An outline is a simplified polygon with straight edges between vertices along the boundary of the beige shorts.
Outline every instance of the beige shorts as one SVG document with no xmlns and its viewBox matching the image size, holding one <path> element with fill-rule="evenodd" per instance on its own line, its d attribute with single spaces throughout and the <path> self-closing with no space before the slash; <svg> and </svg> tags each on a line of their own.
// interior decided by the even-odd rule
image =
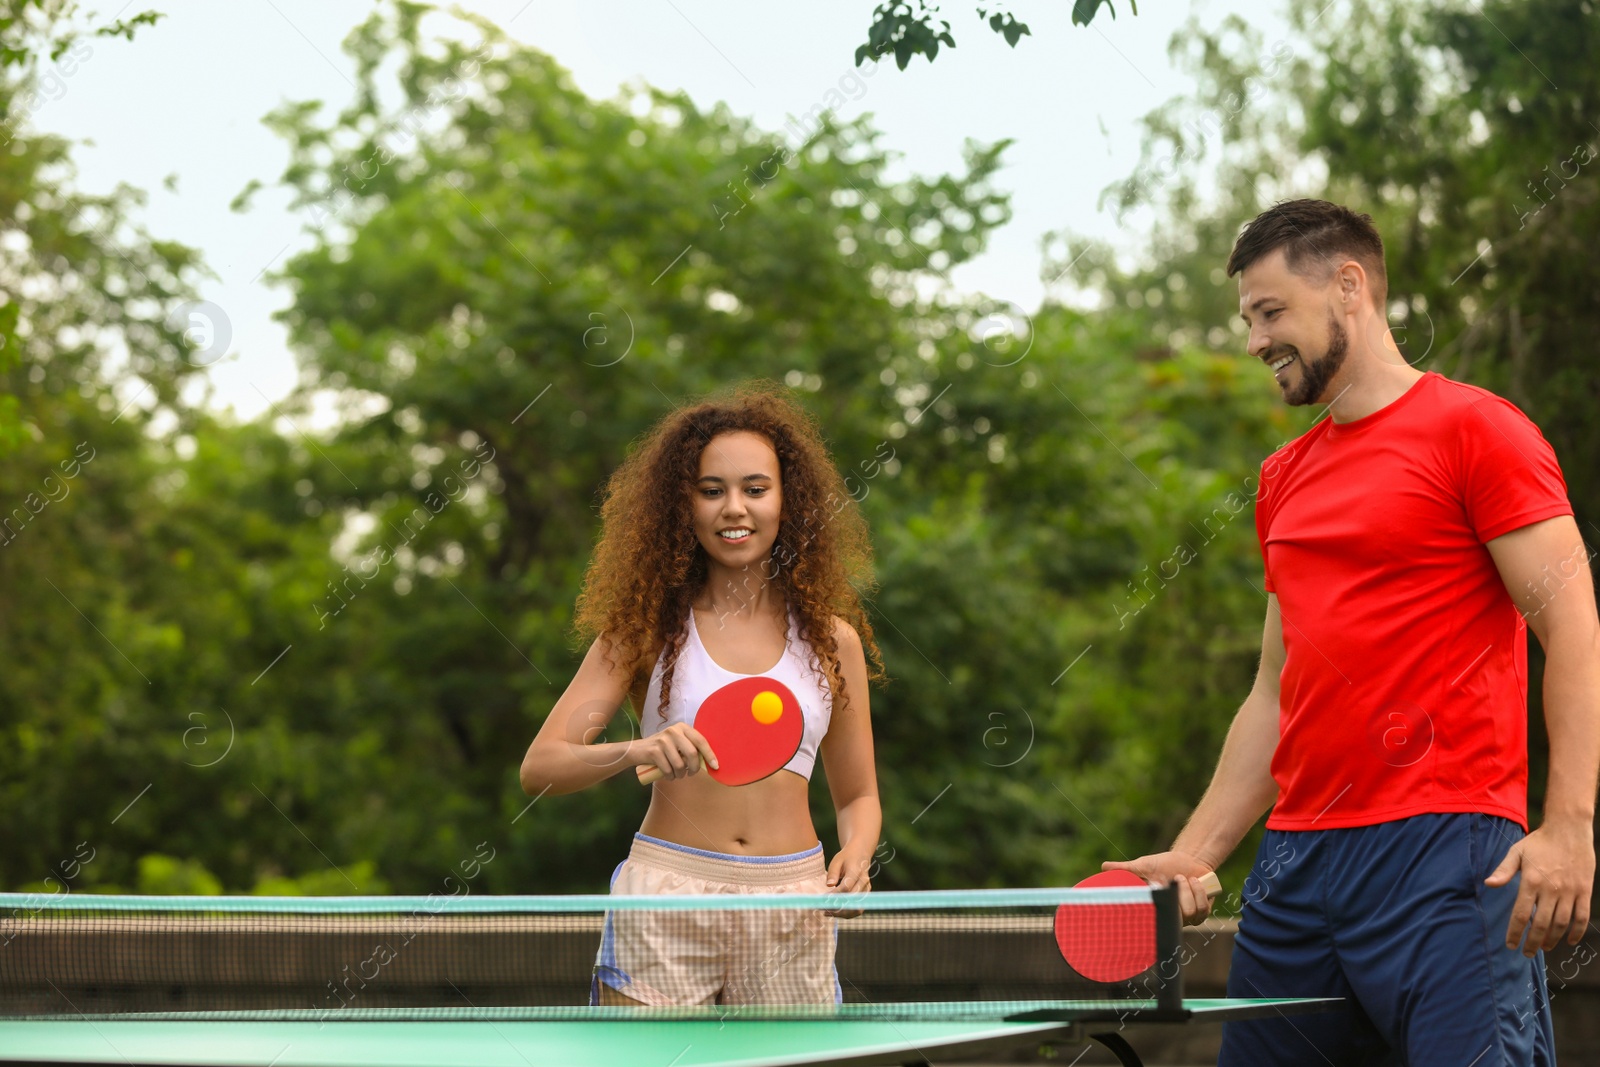
<svg viewBox="0 0 1600 1067">
<path fill-rule="evenodd" d="M 602 1003 L 602 985 L 640 1004 L 655 1006 L 835 1004 L 843 999 L 835 970 L 836 919 L 816 909 L 753 908 L 748 910 L 609 910 L 591 985 L 591 1003 Z M 775 857 L 751 857 L 698 850 L 637 834 L 629 855 L 612 876 L 611 893 L 620 895 L 827 893 L 821 845 L 807 852 Z"/>
</svg>

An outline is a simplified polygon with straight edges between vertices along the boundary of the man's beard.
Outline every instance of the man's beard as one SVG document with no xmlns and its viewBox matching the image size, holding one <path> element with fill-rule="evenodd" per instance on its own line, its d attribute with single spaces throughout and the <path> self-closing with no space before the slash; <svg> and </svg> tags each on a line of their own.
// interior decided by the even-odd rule
<svg viewBox="0 0 1600 1067">
<path fill-rule="evenodd" d="M 1309 360 L 1301 353 L 1298 361 L 1301 367 L 1299 382 L 1285 395 L 1285 402 L 1292 406 L 1304 406 L 1318 403 L 1326 391 L 1331 381 L 1343 365 L 1348 350 L 1348 334 L 1330 312 L 1328 347 L 1322 356 L 1315 360 Z"/>
</svg>

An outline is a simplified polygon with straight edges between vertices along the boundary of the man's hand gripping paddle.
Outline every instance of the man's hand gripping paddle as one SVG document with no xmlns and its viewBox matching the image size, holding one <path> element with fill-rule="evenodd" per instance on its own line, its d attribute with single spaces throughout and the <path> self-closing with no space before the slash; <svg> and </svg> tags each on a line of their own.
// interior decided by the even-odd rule
<svg viewBox="0 0 1600 1067">
<path fill-rule="evenodd" d="M 1155 908 L 1151 901 L 1133 903 L 1061 904 L 1056 911 L 1054 929 L 1057 944 L 1066 962 L 1079 974 L 1092 981 L 1109 983 L 1127 981 L 1156 964 Z M 1148 887 L 1148 881 L 1131 871 L 1113 870 L 1096 874 L 1077 883 L 1075 888 Z M 1222 892 L 1222 887 L 1214 872 L 1208 872 L 1197 880 L 1209 898 L 1214 898 Z"/>
</svg>

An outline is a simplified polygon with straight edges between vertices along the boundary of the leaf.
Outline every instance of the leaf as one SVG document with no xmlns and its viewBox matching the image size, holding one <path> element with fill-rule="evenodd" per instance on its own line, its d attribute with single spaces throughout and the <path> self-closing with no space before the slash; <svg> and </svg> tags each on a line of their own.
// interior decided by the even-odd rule
<svg viewBox="0 0 1600 1067">
<path fill-rule="evenodd" d="M 1072 20 L 1075 25 L 1087 25 L 1091 23 L 1101 5 L 1105 4 L 1111 12 L 1112 18 L 1116 18 L 1115 10 L 1110 0 L 1075 0 L 1073 11 Z"/>
<path fill-rule="evenodd" d="M 997 12 L 989 17 L 988 22 L 991 30 L 1002 35 L 1007 41 L 1010 46 L 1014 47 L 1022 35 L 1031 35 L 1029 28 L 1024 24 L 1017 21 L 1014 15 L 1008 12 Z"/>
<path fill-rule="evenodd" d="M 128 19 L 114 22 L 95 30 L 93 35 L 109 37 L 122 36 L 132 42 L 136 28 L 142 25 L 155 26 L 161 18 L 167 17 L 165 13 L 148 10 Z"/>
</svg>

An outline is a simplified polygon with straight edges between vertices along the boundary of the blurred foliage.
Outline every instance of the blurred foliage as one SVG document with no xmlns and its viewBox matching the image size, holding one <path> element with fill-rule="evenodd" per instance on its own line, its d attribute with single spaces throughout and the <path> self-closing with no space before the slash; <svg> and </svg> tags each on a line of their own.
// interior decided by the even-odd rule
<svg viewBox="0 0 1600 1067">
<path fill-rule="evenodd" d="M 223 885 L 198 860 L 182 859 L 160 854 L 148 854 L 138 859 L 137 892 L 156 895 L 221 895 Z"/>
<path fill-rule="evenodd" d="M 0 221 L 0 412 L 0 459 L 10 455 L 42 431 L 37 419 L 23 417 L 23 406 L 46 374 L 47 352 L 56 347 L 65 350 L 55 369 L 78 375 L 85 384 L 97 378 L 101 355 L 84 324 L 93 322 L 108 336 L 126 333 L 138 336 L 136 356 L 149 348 L 154 322 L 139 313 L 138 297 L 163 300 L 179 290 L 175 278 L 195 262 L 187 249 L 136 232 L 131 244 L 116 235 L 131 207 L 142 203 L 142 194 L 122 184 L 107 198 L 84 197 L 70 193 L 68 144 L 57 138 L 29 134 L 28 121 L 37 110 L 67 91 L 67 78 L 93 54 L 93 38 L 122 36 L 131 40 L 138 26 L 154 25 L 161 16 L 151 11 L 92 29 L 80 24 L 70 0 L 6 0 L 0 6 Z M 172 375 L 151 364 L 151 381 L 171 383 Z"/>
<path fill-rule="evenodd" d="M 131 41 L 140 26 L 155 26 L 164 15 L 152 10 L 124 19 L 114 17 L 110 23 L 96 27 L 80 24 L 76 17 L 79 6 L 76 0 L 5 0 L 0 5 L 0 68 L 36 68 L 41 58 L 54 64 L 86 38 L 112 38 L 120 36 Z M 8 102 L 14 101 L 19 89 L 25 92 L 37 88 L 36 83 L 9 84 Z M 90 14 L 90 23 L 97 16 Z"/>
<path fill-rule="evenodd" d="M 0 883 L 261 892 L 429 892 L 454 876 L 485 892 L 599 891 L 639 822 L 647 798 L 621 779 L 575 796 L 530 800 L 516 785 L 521 754 L 583 655 L 570 636 L 571 605 L 595 534 L 597 491 L 636 438 L 672 405 L 738 378 L 787 381 L 819 417 L 873 527 L 881 583 L 872 608 L 891 681 L 872 695 L 885 820 L 878 887 L 1054 884 L 1167 843 L 1198 796 L 1256 668 L 1264 602 L 1251 504 L 1259 461 L 1315 415 L 1282 407 L 1270 379 L 1239 353 L 1235 286 L 1220 273 L 1238 224 L 1285 195 L 1326 194 L 1372 211 L 1389 240 L 1393 322 L 1410 359 L 1516 398 L 1557 446 L 1585 529 L 1594 529 L 1596 367 L 1580 346 L 1600 312 L 1600 267 L 1580 249 L 1599 208 L 1591 163 L 1530 202 L 1528 188 L 1596 139 L 1595 28 L 1564 3 L 1498 1 L 1484 9 L 1539 68 L 1496 39 L 1489 21 L 1456 4 L 1363 3 L 1347 12 L 1295 6 L 1293 38 L 1266 47 L 1241 19 L 1177 36 L 1199 90 L 1149 116 L 1144 163 L 1106 202 L 1150 233 L 1137 261 L 1066 235 L 1047 248 L 1046 277 L 1068 272 L 1087 300 L 1024 313 L 948 283 L 1011 213 L 994 180 L 1007 144 L 969 144 L 963 173 L 899 180 L 868 123 L 823 123 L 791 142 L 728 111 L 644 87 L 596 102 L 548 58 L 463 15 L 452 36 L 422 33 L 423 6 L 385 6 L 350 34 L 359 88 L 343 111 L 290 102 L 268 117 L 290 150 L 281 180 L 315 240 L 277 274 L 304 383 L 270 418 L 235 426 L 182 401 L 183 339 L 161 325 L 195 264 L 186 250 L 114 229 L 85 238 L 81 216 L 127 206 L 88 200 L 39 176 L 66 149 L 40 140 L 0 157 L 0 178 L 35 251 L 6 265 L 8 382 L 31 428 L 0 471 L 13 516 L 0 557 L 0 804 L 26 815 L 0 831 Z M 315 406 L 342 414 L 334 431 L 294 429 Z M 831 813 L 820 773 L 812 806 L 831 849 Z M 1223 874 L 1237 886 L 1248 849 Z"/>
<path fill-rule="evenodd" d="M 869 56 L 875 59 L 892 52 L 898 68 L 904 70 L 915 55 L 924 55 L 930 63 L 936 59 L 941 47 L 954 48 L 956 44 L 949 21 L 939 18 L 940 5 L 917 0 L 915 7 L 907 0 L 886 0 L 874 8 L 867 41 L 856 48 L 855 61 L 858 66 Z M 1003 37 L 1013 49 L 1022 37 L 1032 35 L 1029 27 L 999 3 L 987 3 L 976 8 L 976 14 L 995 33 Z M 1088 25 L 1103 6 L 1116 18 L 1114 0 L 1073 0 L 1072 21 L 1075 25 Z M 1129 8 L 1137 15 L 1136 0 L 1129 0 Z"/>
</svg>

